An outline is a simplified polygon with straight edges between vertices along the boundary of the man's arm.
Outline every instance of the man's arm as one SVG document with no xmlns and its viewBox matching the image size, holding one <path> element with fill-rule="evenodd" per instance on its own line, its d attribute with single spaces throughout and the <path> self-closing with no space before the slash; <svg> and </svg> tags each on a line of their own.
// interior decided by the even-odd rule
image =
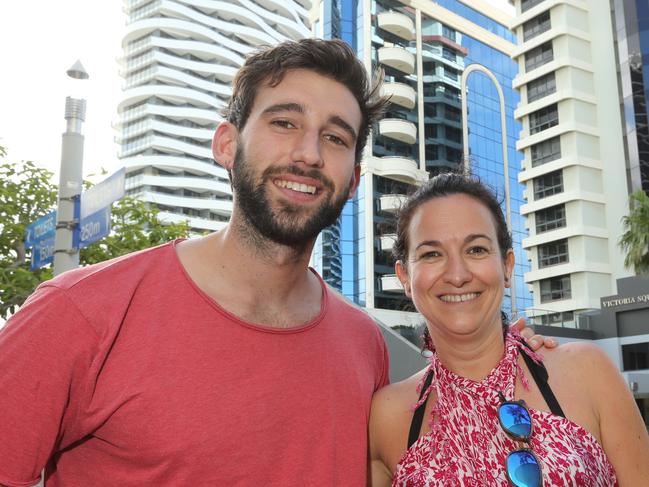
<svg viewBox="0 0 649 487">
<path fill-rule="evenodd" d="M 534 330 L 527 325 L 524 318 L 520 318 L 510 325 L 511 328 L 519 331 L 532 350 L 536 351 L 542 347 L 549 348 L 555 348 L 558 346 L 558 342 L 553 338 L 547 338 L 541 335 L 534 333 Z"/>
<path fill-rule="evenodd" d="M 60 442 L 69 442 L 68 435 L 74 434 L 72 424 L 79 403 L 80 391 L 85 390 L 87 373 L 97 342 L 97 336 L 64 292 L 51 286 L 45 286 L 37 290 L 0 331 L 0 389 L 3 393 L 0 402 L 0 484 L 11 486 L 25 486 L 37 484 L 49 457 L 61 447 Z"/>
</svg>

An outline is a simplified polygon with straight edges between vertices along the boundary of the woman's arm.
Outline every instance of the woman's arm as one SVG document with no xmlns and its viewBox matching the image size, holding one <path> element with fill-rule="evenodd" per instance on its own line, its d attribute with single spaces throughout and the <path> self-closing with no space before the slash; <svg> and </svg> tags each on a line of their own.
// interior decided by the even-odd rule
<svg viewBox="0 0 649 487">
<path fill-rule="evenodd" d="M 628 486 L 649 486 L 649 435 L 633 397 L 623 377 L 605 353 L 595 345 L 588 345 L 583 348 L 584 365 L 589 372 L 586 376 L 590 378 L 589 388 L 598 419 L 602 444 L 603 448 L 614 467 L 621 487 Z"/>
<path fill-rule="evenodd" d="M 392 473 L 384 461 L 386 442 L 390 441 L 392 417 L 389 397 L 390 395 L 389 386 L 376 392 L 373 398 L 372 403 L 369 425 L 369 459 L 368 486 L 377 487 L 390 487 L 392 479 Z"/>
</svg>

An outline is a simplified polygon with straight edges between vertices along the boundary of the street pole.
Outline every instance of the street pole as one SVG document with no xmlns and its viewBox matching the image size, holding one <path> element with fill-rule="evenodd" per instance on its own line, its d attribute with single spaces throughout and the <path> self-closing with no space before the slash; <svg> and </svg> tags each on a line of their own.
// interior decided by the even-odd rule
<svg viewBox="0 0 649 487">
<path fill-rule="evenodd" d="M 82 98 L 67 97 L 65 105 L 66 132 L 62 134 L 62 145 L 59 186 L 56 231 L 54 253 L 54 265 L 53 272 L 55 276 L 69 270 L 77 268 L 79 264 L 79 249 L 74 247 L 73 236 L 78 223 L 75 211 L 82 189 L 82 177 L 84 137 L 82 133 L 82 125 L 85 120 L 86 100 Z M 67 72 L 69 77 L 82 80 L 89 77 L 79 60 L 78 60 Z"/>
</svg>

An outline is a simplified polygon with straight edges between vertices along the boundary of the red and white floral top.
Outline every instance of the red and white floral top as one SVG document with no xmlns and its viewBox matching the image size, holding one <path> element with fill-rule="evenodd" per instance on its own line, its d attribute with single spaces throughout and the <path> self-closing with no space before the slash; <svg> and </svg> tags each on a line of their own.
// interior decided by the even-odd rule
<svg viewBox="0 0 649 487">
<path fill-rule="evenodd" d="M 418 439 L 406 453 L 397 466 L 392 486 L 435 486 L 452 487 L 459 486 L 509 486 L 505 470 L 505 460 L 508 453 L 519 448 L 518 444 L 507 436 L 499 424 L 497 410 L 499 403 L 498 390 L 508 399 L 514 399 L 515 379 L 518 371 L 519 338 L 507 334 L 504 357 L 484 380 L 477 382 L 459 376 L 444 368 L 435 354 L 432 358 L 427 375 L 432 367 L 434 374 L 433 381 L 419 403 L 423 402 L 433 387 L 437 395 L 431 418 L 431 431 Z M 609 487 L 618 485 L 614 470 L 598 441 L 582 427 L 571 421 L 548 412 L 530 409 L 533 425 L 531 448 L 542 464 L 544 486 L 568 486 Z M 522 377 L 524 386 L 527 381 Z"/>
</svg>

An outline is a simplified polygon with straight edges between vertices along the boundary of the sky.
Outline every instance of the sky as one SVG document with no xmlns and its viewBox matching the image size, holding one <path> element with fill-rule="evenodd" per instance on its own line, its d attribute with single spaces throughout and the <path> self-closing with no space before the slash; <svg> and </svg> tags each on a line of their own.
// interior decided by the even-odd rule
<svg viewBox="0 0 649 487">
<path fill-rule="evenodd" d="M 118 120 L 117 107 L 121 92 L 118 58 L 121 54 L 121 39 L 126 25 L 121 0 L 37 0 L 33 1 L 4 1 L 0 2 L 0 93 L 0 144 L 8 150 L 8 161 L 31 160 L 57 174 L 60 163 L 61 137 L 66 128 L 64 113 L 66 96 L 84 97 L 87 101 L 86 121 L 82 130 L 85 136 L 84 153 L 84 176 L 100 172 L 103 167 L 111 173 L 118 168 L 117 146 L 114 142 L 115 131 L 110 125 Z M 78 58 L 91 77 L 86 81 L 73 80 L 65 74 Z M 91 178 L 96 182 L 104 178 Z"/>
<path fill-rule="evenodd" d="M 55 173 L 54 182 L 58 182 L 61 146 L 61 135 L 65 130 L 64 109 L 66 96 L 84 97 L 87 101 L 86 120 L 83 127 L 84 138 L 84 176 L 98 174 L 90 180 L 98 182 L 104 178 L 100 174 L 102 167 L 111 173 L 118 169 L 117 146 L 114 141 L 116 132 L 110 125 L 118 121 L 117 106 L 120 100 L 122 79 L 120 77 L 118 59 L 121 55 L 121 40 L 125 30 L 125 18 L 120 0 L 45 0 L 20 1 L 5 0 L 0 2 L 0 124 L 0 145 L 8 149 L 8 161 L 31 160 Z M 91 77 L 84 81 L 73 80 L 67 77 L 66 72 L 79 58 Z M 511 7 L 506 0 L 487 0 L 488 2 L 511 12 Z"/>
</svg>

